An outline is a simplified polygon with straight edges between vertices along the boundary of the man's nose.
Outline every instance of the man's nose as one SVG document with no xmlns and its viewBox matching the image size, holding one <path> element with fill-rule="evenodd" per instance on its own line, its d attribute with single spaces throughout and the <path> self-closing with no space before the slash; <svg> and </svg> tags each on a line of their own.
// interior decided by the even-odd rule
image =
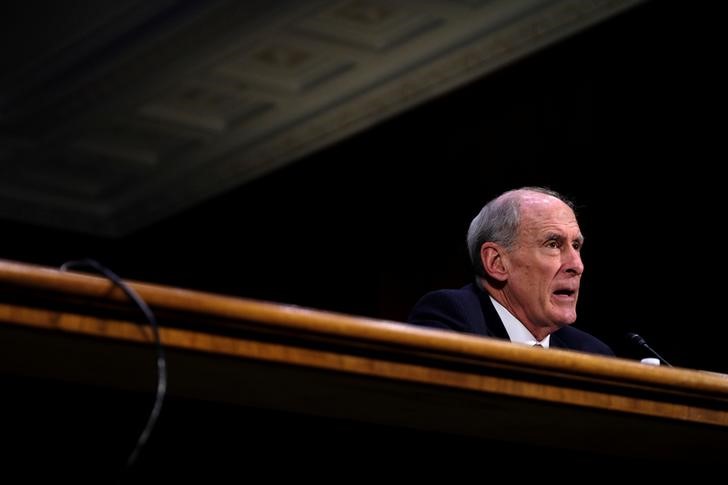
<svg viewBox="0 0 728 485">
<path fill-rule="evenodd" d="M 582 261 L 580 252 L 571 246 L 567 251 L 566 271 L 574 274 L 581 275 L 584 270 L 584 266 Z"/>
</svg>

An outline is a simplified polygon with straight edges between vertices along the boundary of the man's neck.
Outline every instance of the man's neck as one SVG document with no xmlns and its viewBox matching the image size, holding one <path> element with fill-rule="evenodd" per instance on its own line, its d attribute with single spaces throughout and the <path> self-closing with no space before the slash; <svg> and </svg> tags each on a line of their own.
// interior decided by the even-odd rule
<svg viewBox="0 0 728 485">
<path fill-rule="evenodd" d="M 486 293 L 506 311 L 512 316 L 514 320 L 522 326 L 538 341 L 542 341 L 559 328 L 557 327 L 546 326 L 546 327 L 534 325 L 526 319 L 519 316 L 518 312 L 514 310 L 513 306 L 509 304 L 509 300 L 503 290 L 494 287 L 484 280 L 480 279 L 479 282 Z"/>
</svg>

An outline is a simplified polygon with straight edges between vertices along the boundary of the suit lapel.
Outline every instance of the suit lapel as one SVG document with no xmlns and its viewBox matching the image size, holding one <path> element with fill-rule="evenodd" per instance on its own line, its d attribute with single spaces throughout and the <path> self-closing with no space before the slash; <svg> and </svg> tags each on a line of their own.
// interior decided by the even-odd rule
<svg viewBox="0 0 728 485">
<path fill-rule="evenodd" d="M 570 348 L 558 335 L 561 330 L 558 330 L 558 331 L 551 334 L 550 339 L 550 346 L 560 348 L 570 349 Z"/>
<path fill-rule="evenodd" d="M 476 289 L 482 310 L 486 329 L 486 335 L 497 338 L 506 340 L 510 340 L 506 330 L 488 294 L 483 290 L 475 285 L 473 285 Z"/>
</svg>

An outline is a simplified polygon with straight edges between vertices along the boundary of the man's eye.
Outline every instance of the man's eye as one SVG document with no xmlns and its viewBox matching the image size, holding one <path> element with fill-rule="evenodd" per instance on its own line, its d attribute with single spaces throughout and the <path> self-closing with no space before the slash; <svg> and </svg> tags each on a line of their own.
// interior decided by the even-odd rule
<svg viewBox="0 0 728 485">
<path fill-rule="evenodd" d="M 546 247 L 551 248 L 558 248 L 559 246 L 557 241 L 555 240 L 551 240 L 546 243 Z"/>
</svg>

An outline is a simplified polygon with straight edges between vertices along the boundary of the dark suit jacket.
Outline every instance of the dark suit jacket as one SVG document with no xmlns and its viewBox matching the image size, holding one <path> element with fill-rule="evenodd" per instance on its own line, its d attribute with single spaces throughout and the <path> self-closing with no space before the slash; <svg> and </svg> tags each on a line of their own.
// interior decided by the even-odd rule
<svg viewBox="0 0 728 485">
<path fill-rule="evenodd" d="M 506 330 L 487 293 L 474 284 L 470 284 L 460 289 L 448 289 L 438 290 L 428 293 L 421 298 L 413 308 L 408 318 L 408 322 L 416 325 L 453 330 L 509 340 Z M 550 346 L 586 352 L 614 356 L 613 351 L 603 342 L 585 332 L 566 325 L 550 335 Z"/>
</svg>

